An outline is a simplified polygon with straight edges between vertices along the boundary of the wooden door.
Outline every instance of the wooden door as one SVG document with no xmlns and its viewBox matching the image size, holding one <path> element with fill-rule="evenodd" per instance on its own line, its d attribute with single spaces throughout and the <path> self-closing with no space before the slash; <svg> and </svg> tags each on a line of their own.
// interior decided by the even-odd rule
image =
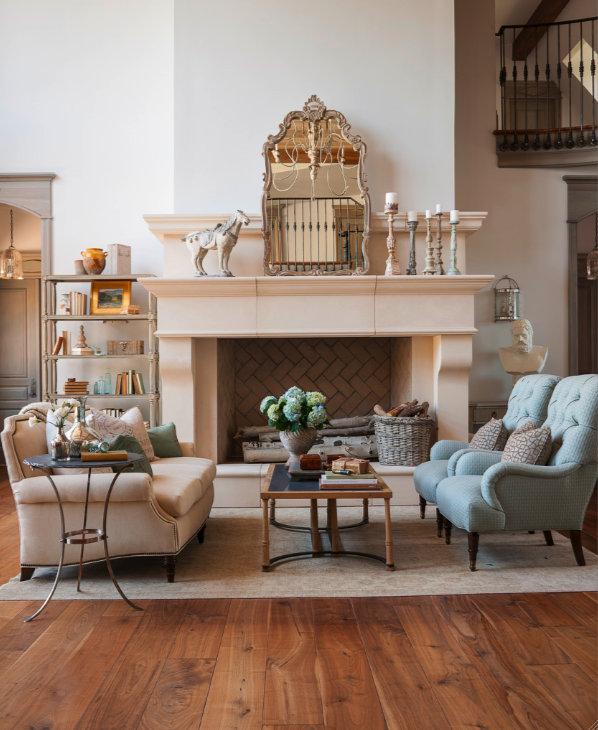
<svg viewBox="0 0 598 730">
<path fill-rule="evenodd" d="M 598 373 L 598 280 L 587 280 L 586 266 L 587 254 L 578 255 L 578 282 L 577 286 L 578 300 L 578 374 L 585 374 Z"/>
<path fill-rule="evenodd" d="M 4 428 L 4 420 L 7 416 L 17 414 L 27 403 L 41 401 L 40 384 L 41 358 L 40 353 L 40 279 L 6 280 L 0 279 L 0 425 Z M 4 464 L 4 458 L 0 449 L 0 460 Z"/>
</svg>

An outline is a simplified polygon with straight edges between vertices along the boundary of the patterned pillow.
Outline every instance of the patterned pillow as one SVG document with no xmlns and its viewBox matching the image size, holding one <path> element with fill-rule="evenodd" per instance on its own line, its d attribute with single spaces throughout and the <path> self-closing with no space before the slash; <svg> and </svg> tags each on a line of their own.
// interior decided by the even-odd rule
<svg viewBox="0 0 598 730">
<path fill-rule="evenodd" d="M 137 405 L 126 412 L 119 418 L 110 416 L 94 408 L 91 409 L 91 416 L 95 421 L 97 429 L 101 435 L 107 438 L 113 438 L 119 435 L 131 436 L 137 440 L 141 446 L 145 454 L 150 462 L 157 460 L 151 442 L 144 424 L 143 415 Z"/>
<path fill-rule="evenodd" d="M 497 451 L 503 450 L 508 437 L 508 432 L 501 419 L 492 418 L 489 422 L 479 429 L 472 439 L 469 448 L 471 449 Z"/>
<path fill-rule="evenodd" d="M 527 429 L 524 427 L 515 431 L 509 438 L 501 458 L 502 462 L 522 463 L 533 465 L 545 465 L 548 461 L 552 449 L 551 430 L 549 426 L 541 426 L 543 427 Z"/>
</svg>

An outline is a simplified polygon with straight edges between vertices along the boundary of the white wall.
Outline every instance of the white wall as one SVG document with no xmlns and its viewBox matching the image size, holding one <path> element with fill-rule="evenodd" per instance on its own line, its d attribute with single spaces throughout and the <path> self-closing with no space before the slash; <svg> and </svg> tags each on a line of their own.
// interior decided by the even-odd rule
<svg viewBox="0 0 598 730">
<path fill-rule="evenodd" d="M 562 179 L 565 174 L 595 174 L 595 168 L 525 169 L 498 169 L 493 134 L 495 126 L 495 21 L 493 3 L 481 3 L 477 0 L 457 0 L 455 4 L 456 48 L 456 207 L 489 211 L 488 218 L 469 246 L 467 255 L 468 273 L 493 273 L 499 277 L 507 273 L 517 281 L 522 291 L 522 314 L 533 323 L 535 344 L 548 346 L 548 358 L 543 372 L 567 376 L 567 269 L 566 186 Z M 476 325 L 479 331 L 474 338 L 474 357 L 470 383 L 470 397 L 472 401 L 506 400 L 511 390 L 510 377 L 502 370 L 497 354 L 498 347 L 510 344 L 509 323 L 493 323 L 493 291 L 489 287 L 477 296 Z"/>
<path fill-rule="evenodd" d="M 449 210 L 454 199 L 454 50 L 453 3 L 446 0 L 428 0 L 422 4 L 407 0 L 326 0 L 306 0 L 299 4 L 260 0 L 223 0 L 217 3 L 175 0 L 175 213 L 225 213 L 236 208 L 258 213 L 264 166 L 261 150 L 268 135 L 276 133 L 285 113 L 302 107 L 309 96 L 316 93 L 329 108 L 340 110 L 368 146 L 367 171 L 373 210 L 382 210 L 385 191 L 398 190 L 401 210 L 430 208 L 439 201 Z"/>
</svg>

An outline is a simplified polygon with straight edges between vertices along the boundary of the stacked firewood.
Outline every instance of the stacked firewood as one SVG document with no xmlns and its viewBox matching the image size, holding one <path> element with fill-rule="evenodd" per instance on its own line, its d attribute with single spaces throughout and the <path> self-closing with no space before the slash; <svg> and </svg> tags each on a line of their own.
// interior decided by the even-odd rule
<svg viewBox="0 0 598 730">
<path fill-rule="evenodd" d="M 384 417 L 399 417 L 403 418 L 407 417 L 420 418 L 426 418 L 428 414 L 429 404 L 427 401 L 419 404 L 417 399 L 403 403 L 398 406 L 387 411 L 379 405 L 374 405 L 374 411 L 376 415 Z"/>
</svg>

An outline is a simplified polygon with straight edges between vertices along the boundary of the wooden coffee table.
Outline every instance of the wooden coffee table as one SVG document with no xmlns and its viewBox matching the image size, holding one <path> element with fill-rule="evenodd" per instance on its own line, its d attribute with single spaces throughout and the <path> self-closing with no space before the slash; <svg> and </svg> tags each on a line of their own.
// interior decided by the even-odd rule
<svg viewBox="0 0 598 730">
<path fill-rule="evenodd" d="M 393 493 L 378 474 L 381 489 L 328 490 L 320 489 L 319 480 L 292 482 L 283 464 L 271 464 L 268 471 L 260 493 L 263 509 L 263 554 L 262 569 L 267 572 L 272 564 L 287 559 L 303 556 L 318 557 L 348 555 L 365 557 L 384 562 L 388 571 L 394 571 L 390 502 Z M 363 521 L 343 528 L 356 527 L 368 523 L 367 500 L 372 498 L 384 499 L 385 517 L 385 537 L 386 557 L 373 554 L 344 550 L 340 549 L 339 529 L 337 511 L 337 499 L 362 500 L 364 507 Z M 312 550 L 281 555 L 270 558 L 269 545 L 269 524 L 280 528 L 311 533 Z M 297 527 L 280 523 L 275 520 L 275 500 L 310 499 L 310 527 Z M 327 503 L 327 528 L 319 528 L 317 499 L 325 499 Z M 321 530 L 328 533 L 331 545 L 331 550 L 323 550 L 320 535 Z M 271 505 L 271 514 L 267 513 L 269 501 Z"/>
</svg>

